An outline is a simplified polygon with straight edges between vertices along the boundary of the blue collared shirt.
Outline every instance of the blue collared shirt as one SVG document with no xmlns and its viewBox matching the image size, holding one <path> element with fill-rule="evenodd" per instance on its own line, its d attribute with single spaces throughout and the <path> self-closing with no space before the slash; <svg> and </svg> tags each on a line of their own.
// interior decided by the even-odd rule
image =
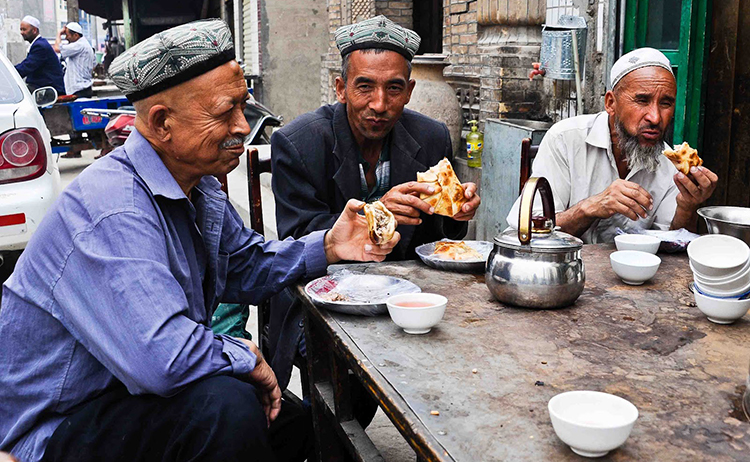
<svg viewBox="0 0 750 462">
<path fill-rule="evenodd" d="M 220 301 L 257 304 L 303 276 L 314 277 L 325 272 L 324 231 L 313 233 L 301 239 L 264 242 L 262 237 L 244 226 L 214 177 L 204 177 L 188 199 L 148 142 L 135 130 L 124 145 L 82 172 L 48 212 L 18 262 L 14 273 L 4 286 L 0 314 L 0 450 L 10 451 L 24 462 L 40 460 L 55 428 L 79 405 L 122 383 L 133 394 L 173 395 L 188 384 L 211 375 L 245 375 L 254 368 L 256 357 L 240 341 L 224 335 L 214 335 L 209 326 L 212 312 Z"/>
</svg>

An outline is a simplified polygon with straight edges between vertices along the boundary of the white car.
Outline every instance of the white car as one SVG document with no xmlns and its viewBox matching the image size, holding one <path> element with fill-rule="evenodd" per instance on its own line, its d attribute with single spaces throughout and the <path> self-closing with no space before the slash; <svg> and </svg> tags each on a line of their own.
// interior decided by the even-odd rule
<svg viewBox="0 0 750 462">
<path fill-rule="evenodd" d="M 4 54 L 0 52 L 0 258 L 4 264 L 0 268 L 0 282 L 10 274 L 17 258 L 26 245 L 47 211 L 60 193 L 61 185 L 59 169 L 50 147 L 50 134 L 40 113 L 35 100 L 16 70 Z"/>
</svg>

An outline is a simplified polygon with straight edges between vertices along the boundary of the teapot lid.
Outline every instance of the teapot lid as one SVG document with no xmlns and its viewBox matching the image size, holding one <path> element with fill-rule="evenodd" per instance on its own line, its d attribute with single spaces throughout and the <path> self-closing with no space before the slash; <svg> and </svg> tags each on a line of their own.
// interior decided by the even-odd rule
<svg viewBox="0 0 750 462">
<path fill-rule="evenodd" d="M 508 248 L 524 250 L 529 250 L 533 252 L 537 252 L 552 253 L 562 251 L 576 250 L 582 248 L 583 244 L 582 240 L 576 237 L 561 231 L 557 228 L 547 232 L 532 232 L 531 242 L 525 245 L 521 243 L 518 234 L 518 230 L 510 228 L 496 236 L 494 239 L 495 243 L 503 247 Z"/>
</svg>

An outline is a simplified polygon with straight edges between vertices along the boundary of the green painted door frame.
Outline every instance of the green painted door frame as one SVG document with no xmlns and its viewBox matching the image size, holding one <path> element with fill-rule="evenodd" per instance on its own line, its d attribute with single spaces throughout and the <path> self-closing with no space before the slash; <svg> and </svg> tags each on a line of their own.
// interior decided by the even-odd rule
<svg viewBox="0 0 750 462">
<path fill-rule="evenodd" d="M 625 2 L 626 14 L 624 41 L 624 53 L 645 46 L 653 46 L 663 52 L 669 59 L 675 69 L 677 78 L 677 88 L 674 130 L 674 144 L 686 141 L 700 150 L 702 146 L 704 108 L 704 93 L 706 76 L 707 50 L 710 34 L 710 22 L 711 0 L 681 0 L 681 6 L 678 45 L 666 48 L 649 44 L 647 35 L 649 23 L 649 5 L 654 0 L 621 0 Z"/>
</svg>

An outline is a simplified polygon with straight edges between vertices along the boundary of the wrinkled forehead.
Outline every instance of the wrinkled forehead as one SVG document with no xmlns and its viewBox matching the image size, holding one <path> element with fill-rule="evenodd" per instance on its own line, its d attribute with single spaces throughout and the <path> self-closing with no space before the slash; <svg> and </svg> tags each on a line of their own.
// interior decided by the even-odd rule
<svg viewBox="0 0 750 462">
<path fill-rule="evenodd" d="M 616 91 L 625 91 L 631 93 L 643 93 L 666 92 L 674 95 L 676 92 L 676 83 L 674 75 L 662 67 L 651 66 L 635 70 L 629 73 L 621 79 L 615 87 Z"/>
<path fill-rule="evenodd" d="M 232 60 L 206 73 L 192 79 L 169 90 L 182 95 L 186 101 L 200 99 L 204 101 L 208 101 L 214 104 L 229 103 L 233 104 L 247 99 L 247 87 L 242 69 L 236 61 Z"/>
</svg>

